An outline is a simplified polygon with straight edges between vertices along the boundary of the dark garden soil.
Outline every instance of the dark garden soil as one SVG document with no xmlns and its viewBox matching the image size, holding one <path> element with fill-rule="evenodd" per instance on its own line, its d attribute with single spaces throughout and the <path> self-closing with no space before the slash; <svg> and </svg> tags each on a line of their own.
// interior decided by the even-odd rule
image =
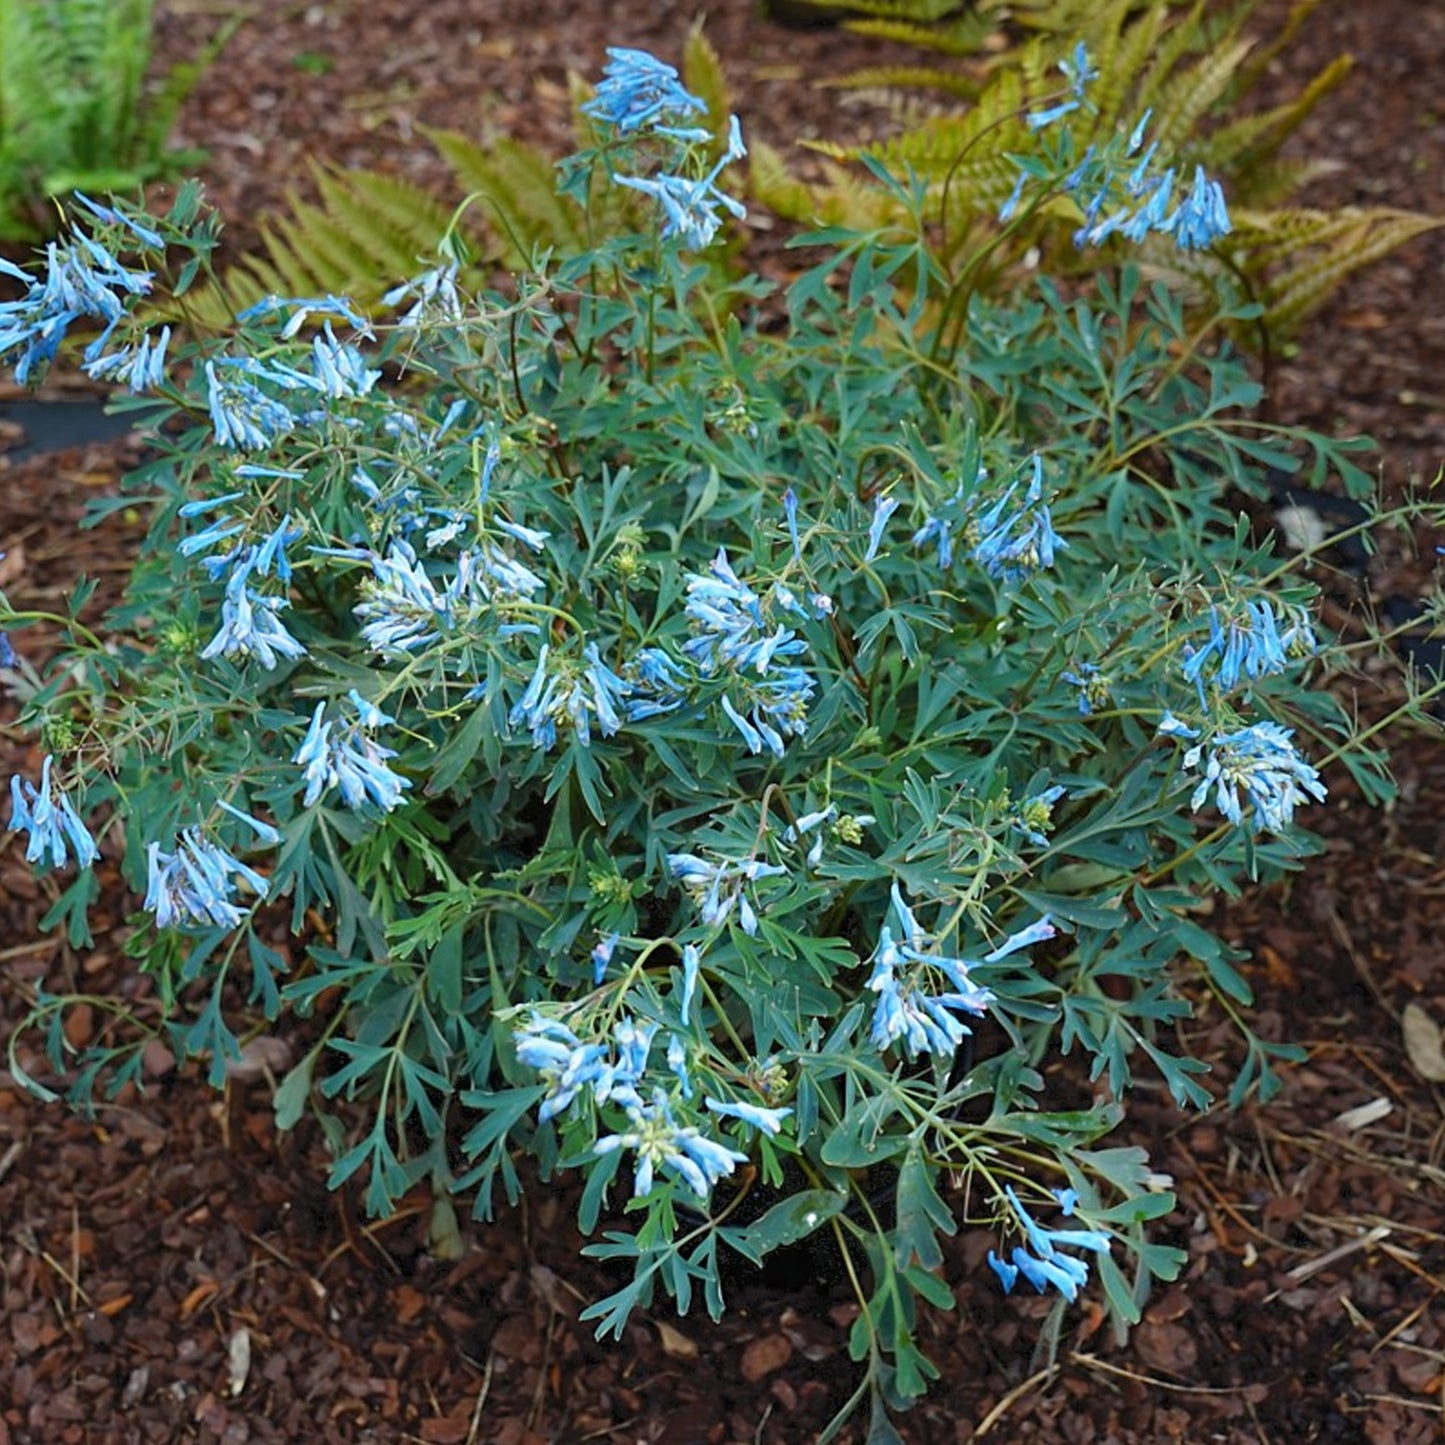
<svg viewBox="0 0 1445 1445">
<path fill-rule="evenodd" d="M 283 1137 L 271 1123 L 271 1082 L 290 1054 L 284 1038 L 253 1049 L 222 1095 L 155 1048 L 145 1089 L 86 1119 L 29 1101 L 0 1070 L 0 1442 L 146 1441 L 607 1442 L 810 1442 L 852 1388 L 845 1336 L 856 1306 L 824 1255 L 732 1286 L 727 1320 L 639 1313 L 621 1345 L 597 1343 L 576 1314 L 605 1287 L 569 1221 L 567 1183 L 534 1187 L 492 1226 L 463 1221 L 451 1251 L 428 1248 L 434 1201 L 418 1193 L 389 1221 L 369 1223 L 352 1193 L 327 1194 L 324 1141 L 305 1126 Z M 993 1239 L 967 1230 L 952 1243 L 944 1270 L 958 1307 L 921 1325 L 941 1382 L 899 1426 L 905 1442 L 1409 1442 L 1440 1439 L 1445 1428 L 1445 1096 L 1411 1068 L 1400 1023 L 1409 1002 L 1445 1020 L 1445 749 L 1437 737 L 1394 737 L 1400 801 L 1386 813 L 1369 812 L 1337 774 L 1328 808 L 1310 811 L 1328 847 L 1293 884 L 1223 906 L 1216 923 L 1251 952 L 1259 1031 L 1310 1047 L 1271 1104 L 1183 1116 L 1143 1089 L 1120 1141 L 1145 1144 L 1181 1199 L 1160 1234 L 1188 1250 L 1189 1267 L 1121 1345 L 1089 1301 L 1066 1316 L 1053 1372 L 1036 1349 L 1048 1301 L 1001 1297 L 982 1257 Z M 568 68 L 595 75 L 605 43 L 642 45 L 672 58 L 701 7 L 750 131 L 786 148 L 799 134 L 857 134 L 880 114 L 810 87 L 816 78 L 877 57 L 878 48 L 834 30 L 783 30 L 739 0 L 529 0 L 259 1 L 183 117 L 184 140 L 209 149 L 204 175 L 242 245 L 314 156 L 445 180 L 417 126 L 479 127 L 565 146 Z M 1280 419 L 1375 435 L 1392 489 L 1433 477 L 1445 452 L 1445 233 L 1432 233 L 1376 266 L 1308 327 L 1272 382 Z M 1357 56 L 1355 73 L 1299 136 L 1296 151 L 1340 162 L 1309 198 L 1445 211 L 1445 13 L 1431 0 L 1336 0 L 1312 21 L 1290 64 L 1299 79 L 1342 49 Z M 134 447 L 111 441 L 0 464 L 0 582 L 19 606 L 56 609 L 81 571 L 113 596 L 137 537 L 138 518 L 120 512 L 96 532 L 75 530 L 87 498 L 110 494 Z M 155 1006 L 121 952 L 133 903 L 104 864 L 94 948 L 79 954 L 37 928 L 54 888 L 33 879 L 13 835 L 0 835 L 0 1025 L 9 1031 L 36 985 L 121 997 L 144 1017 Z M 1224 1092 L 1239 1055 L 1228 1019 L 1205 1005 L 1185 1032 Z M 218 0 L 162 0 L 165 51 L 176 55 L 233 7 Z M 1361 602 L 1418 592 L 1428 569 L 1387 550 Z M 12 730 L 10 701 L 0 702 L 0 779 L 39 761 Z M 1361 710 L 1382 714 L 1397 684 L 1367 677 L 1358 685 Z M 76 1045 L 107 1025 L 100 1010 L 77 1008 L 66 1023 Z M 751 222 L 766 253 L 766 217 Z"/>
</svg>

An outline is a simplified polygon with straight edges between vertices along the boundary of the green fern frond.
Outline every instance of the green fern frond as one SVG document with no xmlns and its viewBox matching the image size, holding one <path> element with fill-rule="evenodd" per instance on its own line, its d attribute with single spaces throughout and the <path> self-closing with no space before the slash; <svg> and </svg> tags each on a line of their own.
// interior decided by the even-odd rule
<svg viewBox="0 0 1445 1445">
<path fill-rule="evenodd" d="M 483 145 L 458 132 L 426 129 L 425 133 L 447 161 L 464 191 L 480 195 L 485 203 L 484 222 L 489 232 L 500 241 L 508 265 L 527 264 L 537 246 L 581 247 L 585 241 L 582 215 L 577 205 L 557 193 L 555 164 L 541 150 L 503 136 Z"/>
<path fill-rule="evenodd" d="M 706 126 L 718 140 L 719 151 L 725 143 L 723 139 L 732 109 L 728 85 L 718 53 L 703 34 L 702 21 L 697 21 L 689 32 L 682 55 L 681 74 L 687 90 L 705 102 L 708 108 Z"/>
<path fill-rule="evenodd" d="M 818 83 L 820 88 L 859 90 L 910 90 L 937 91 L 961 100 L 976 101 L 985 81 L 977 77 L 934 67 L 895 65 L 865 68 L 836 77 L 826 78 Z"/>
<path fill-rule="evenodd" d="M 1193 151 L 1194 158 L 1209 167 L 1229 166 L 1237 176 L 1233 191 L 1239 203 L 1247 205 L 1267 204 L 1270 197 L 1268 188 L 1271 165 L 1282 146 L 1323 98 L 1339 86 L 1354 66 L 1351 57 L 1339 56 L 1316 75 L 1296 98 L 1272 109 L 1244 117 L 1218 129 Z"/>
<path fill-rule="evenodd" d="M 1268 277 L 1262 295 L 1265 305 L 1264 323 L 1274 331 L 1287 332 L 1332 295 L 1345 279 L 1425 232 L 1445 226 L 1445 220 L 1387 208 L 1351 209 L 1343 213 L 1319 213 L 1332 224 L 1321 226 L 1321 234 L 1330 234 L 1330 243 L 1318 245 L 1311 254 L 1292 253 L 1292 263 Z M 1355 223 L 1341 234 L 1336 224 L 1342 218 Z"/>
<path fill-rule="evenodd" d="M 869 185 L 856 174 L 831 163 L 824 163 L 825 183 L 814 188 L 792 175 L 776 150 L 764 141 L 753 141 L 749 157 L 749 193 L 754 200 L 786 220 L 808 227 L 839 226 L 870 231 L 893 217 L 893 206 L 876 186 Z"/>
<path fill-rule="evenodd" d="M 1204 57 L 1182 75 L 1172 76 L 1167 84 L 1160 87 L 1157 100 L 1145 99 L 1144 104 L 1153 103 L 1155 111 L 1151 134 L 1165 153 L 1180 151 L 1197 131 L 1201 121 L 1224 96 L 1244 59 L 1252 47 L 1251 40 L 1243 39 L 1226 45 Z M 1141 96 L 1148 96 L 1148 86 L 1141 90 Z"/>
<path fill-rule="evenodd" d="M 956 21 L 935 27 L 909 20 L 860 20 L 847 22 L 844 28 L 863 37 L 919 46 L 935 53 L 962 57 L 979 54 L 995 28 L 980 16 L 970 15 Z"/>
</svg>

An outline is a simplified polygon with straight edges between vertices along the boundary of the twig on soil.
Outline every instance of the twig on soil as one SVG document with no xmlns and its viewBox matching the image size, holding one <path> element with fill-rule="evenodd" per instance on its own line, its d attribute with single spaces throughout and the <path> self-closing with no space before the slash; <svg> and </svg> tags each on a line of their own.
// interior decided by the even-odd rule
<svg viewBox="0 0 1445 1445">
<path fill-rule="evenodd" d="M 1311 1260 L 1305 1262 L 1288 1271 L 1285 1277 L 1297 1285 L 1315 1275 L 1363 1249 L 1369 1249 L 1387 1237 L 1393 1231 L 1389 1225 L 1381 1225 L 1373 1228 L 1365 1234 L 1344 1243 Z M 1277 1291 L 1265 1299 L 1266 1304 L 1281 1292 Z"/>
<path fill-rule="evenodd" d="M 475 1445 L 480 1424 L 482 1411 L 489 1394 L 495 1361 L 495 1352 L 489 1351 L 483 1370 L 482 1378 L 466 1438 L 465 1445 Z"/>
</svg>

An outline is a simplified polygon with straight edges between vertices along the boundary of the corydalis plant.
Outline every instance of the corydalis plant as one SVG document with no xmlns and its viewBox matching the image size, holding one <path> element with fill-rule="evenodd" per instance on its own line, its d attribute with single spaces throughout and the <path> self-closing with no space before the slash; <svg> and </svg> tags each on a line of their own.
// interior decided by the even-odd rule
<svg viewBox="0 0 1445 1445">
<path fill-rule="evenodd" d="M 143 902 L 134 948 L 159 988 L 155 1027 L 223 1077 L 237 1032 L 320 1011 L 320 1039 L 277 1090 L 282 1125 L 315 1110 L 338 1145 L 330 1182 L 359 1178 L 378 1213 L 424 1179 L 493 1210 L 497 1186 L 518 1195 L 517 1153 L 582 1174 L 578 1219 L 626 1280 L 584 1313 L 609 1335 L 663 1292 L 723 1310 L 722 1254 L 753 1260 L 818 1230 L 847 1251 L 861 1306 L 849 1340 L 879 1412 L 919 1395 L 933 1370 L 914 1339 L 917 1302 L 952 1303 L 938 1271 L 964 1218 L 999 1231 L 994 1272 L 1072 1298 L 1096 1281 L 1121 1329 L 1182 1261 L 1145 1232 L 1171 1205 L 1139 1150 L 1100 1148 L 1144 1069 L 1187 1105 L 1211 1099 L 1171 1026 L 1211 990 L 1240 1018 L 1248 986 L 1193 913 L 1200 897 L 1296 866 L 1311 844 L 1293 815 L 1324 795 L 1314 770 L 1342 754 L 1371 797 L 1388 791 L 1375 756 L 1348 753 L 1349 718 L 1317 680 L 1341 650 L 1313 627 L 1310 588 L 1248 539 L 1223 497 L 1293 455 L 1247 420 L 1257 389 L 1133 271 L 1068 304 L 1046 285 L 1012 302 L 951 309 L 917 208 L 910 227 L 811 238 L 817 259 L 763 309 L 757 280 L 715 293 L 696 257 L 734 130 L 699 138 L 700 111 L 664 65 L 618 55 L 596 103 L 601 145 L 563 173 L 687 178 L 686 225 L 660 193 L 650 225 L 480 297 L 460 286 L 450 241 L 375 314 L 340 296 L 272 296 L 216 335 L 180 340 L 138 375 L 157 453 L 120 503 L 150 509 L 150 534 L 124 601 L 98 634 L 64 621 L 60 650 L 24 712 L 51 760 L 39 783 L 17 782 L 12 822 L 63 888 L 51 918 L 85 941 L 95 847 L 111 850 Z M 137 304 L 183 285 L 210 236 L 182 202 L 167 218 L 85 213 L 4 308 L 4 351 L 35 376 L 87 322 L 117 355 L 155 335 Z M 72 1090 L 139 1077 L 144 1036 L 85 1052 Z M 31 1019 L 65 1088 L 64 996 L 44 993 Z M 1080 1111 L 1049 1062 L 1063 1052 L 1118 1100 Z M 1288 1053 L 1248 1032 L 1236 1098 Z M 1288 437 L 1357 484 L 1347 450 L 1322 437 Z M 11 1045 L 15 1075 L 49 1091 L 26 1035 Z M 349 1135 L 327 1102 L 342 1093 L 364 1104 L 366 1124 Z M 0 604 L 5 631 L 57 619 Z M 1071 1223 L 1041 1224 L 1035 1202 L 1053 1196 Z M 57 305 L 56 266 L 87 305 Z M 929 361 L 956 338 L 956 367 Z"/>
</svg>

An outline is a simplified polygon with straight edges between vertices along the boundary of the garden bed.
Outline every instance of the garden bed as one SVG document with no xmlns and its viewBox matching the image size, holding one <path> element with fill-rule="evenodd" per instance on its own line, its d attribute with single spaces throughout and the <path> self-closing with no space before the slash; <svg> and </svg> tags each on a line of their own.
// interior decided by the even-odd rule
<svg viewBox="0 0 1445 1445">
<path fill-rule="evenodd" d="M 597 1344 L 577 1310 L 609 1289 L 597 1264 L 579 1259 L 566 1186 L 530 1189 L 521 1208 L 484 1227 L 463 1220 L 450 1251 L 428 1248 L 434 1201 L 418 1194 L 384 1224 L 368 1222 L 354 1193 L 326 1194 L 324 1140 L 305 1126 L 282 1137 L 271 1122 L 271 1081 L 289 1062 L 278 1055 L 250 1057 L 221 1097 L 159 1051 L 148 1061 L 148 1088 L 85 1120 L 32 1103 L 0 1075 L 0 1217 L 7 1219 L 0 1335 L 0 1441 L 166 1440 L 693 1441 L 809 1441 L 849 1393 L 852 1294 L 817 1255 L 732 1284 L 727 1320 L 639 1313 L 621 1346 Z M 1383 817 L 1363 807 L 1340 774 L 1317 821 L 1329 847 L 1296 882 L 1227 908 L 1221 931 L 1252 951 L 1260 1033 L 1311 1047 L 1269 1106 L 1191 1115 L 1137 1097 L 1126 1130 L 1176 1182 L 1181 1207 L 1158 1234 L 1189 1251 L 1190 1264 L 1121 1347 L 1088 1301 L 1066 1317 L 1054 1373 L 1034 1350 L 1049 1302 L 1002 1297 L 982 1258 L 995 1236 L 976 1230 L 951 1241 L 943 1270 L 959 1307 L 924 1323 L 920 1342 L 943 1371 L 938 1387 L 899 1426 L 905 1440 L 1421 1441 L 1438 1438 L 1445 1411 L 1445 1167 L 1441 1096 L 1411 1070 L 1398 1021 L 1411 1000 L 1445 1018 L 1444 754 L 1437 738 L 1396 739 L 1400 802 Z M 183 117 L 187 141 L 209 147 L 212 195 L 232 217 L 265 216 L 309 153 L 428 175 L 414 125 L 480 122 L 564 149 L 567 67 L 594 73 L 606 42 L 677 52 L 692 11 L 637 2 L 594 16 L 551 1 L 529 7 L 526 24 L 483 25 L 463 0 L 368 5 L 288 7 L 244 27 Z M 1280 419 L 1374 434 L 1391 487 L 1435 475 L 1445 443 L 1445 323 L 1424 299 L 1440 295 L 1445 239 L 1421 238 L 1347 288 L 1307 330 L 1274 381 Z M 1445 49 L 1445 17 L 1399 0 L 1373 7 L 1326 7 L 1294 63 L 1306 75 L 1342 47 L 1356 52 L 1357 72 L 1300 137 L 1300 151 L 1341 160 L 1319 198 L 1445 210 L 1445 133 L 1430 117 Z M 17 604 L 52 608 L 78 572 L 100 579 L 99 602 L 124 574 L 138 523 L 122 511 L 96 532 L 75 533 L 82 506 L 135 457 L 124 443 L 48 454 L 0 468 L 0 577 Z M 839 31 L 783 31 L 732 5 L 710 25 L 749 127 L 775 144 L 834 125 L 836 100 L 806 82 L 875 54 Z M 97 948 L 80 956 L 35 927 L 49 900 L 11 838 L 0 845 L 4 1020 L 23 1012 L 22 990 L 44 976 L 97 995 L 138 989 L 119 944 L 133 903 L 106 874 Z M 1206 1006 L 1186 1029 L 1226 1083 L 1236 1062 L 1229 1023 Z M 1420 589 L 1423 564 L 1387 552 L 1368 585 L 1382 596 Z M 166 41 L 179 47 L 210 15 L 168 14 Z M 5 738 L 0 777 L 39 761 Z M 74 1043 L 99 1022 L 73 1014 Z M 1367 681 L 1361 705 L 1383 708 Z"/>
</svg>

